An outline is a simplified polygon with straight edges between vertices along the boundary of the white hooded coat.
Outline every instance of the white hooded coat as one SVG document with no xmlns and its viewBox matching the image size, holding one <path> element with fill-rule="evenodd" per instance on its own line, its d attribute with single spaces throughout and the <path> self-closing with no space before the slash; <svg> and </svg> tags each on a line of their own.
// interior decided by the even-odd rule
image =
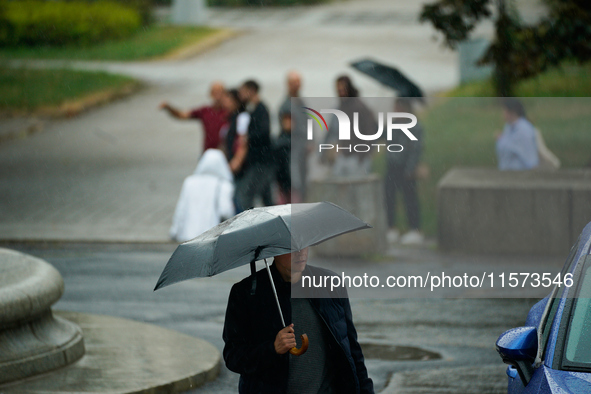
<svg viewBox="0 0 591 394">
<path fill-rule="evenodd" d="M 233 201 L 234 191 L 233 177 L 225 156 L 219 149 L 209 149 L 202 156 L 193 175 L 186 178 L 183 184 L 178 202 L 176 207 L 170 232 L 170 237 L 179 242 L 184 242 L 192 239 L 218 224 L 224 219 L 234 216 L 235 210 Z"/>
</svg>

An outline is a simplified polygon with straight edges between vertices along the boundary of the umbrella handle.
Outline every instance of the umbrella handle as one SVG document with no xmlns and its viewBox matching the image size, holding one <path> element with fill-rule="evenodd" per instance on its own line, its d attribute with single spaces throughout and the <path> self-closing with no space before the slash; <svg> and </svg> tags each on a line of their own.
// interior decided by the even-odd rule
<svg viewBox="0 0 591 394">
<path fill-rule="evenodd" d="M 295 356 L 299 356 L 304 354 L 307 351 L 309 343 L 308 337 L 305 333 L 301 335 L 302 344 L 301 348 L 299 348 L 295 347 L 289 350 L 289 353 Z"/>
</svg>

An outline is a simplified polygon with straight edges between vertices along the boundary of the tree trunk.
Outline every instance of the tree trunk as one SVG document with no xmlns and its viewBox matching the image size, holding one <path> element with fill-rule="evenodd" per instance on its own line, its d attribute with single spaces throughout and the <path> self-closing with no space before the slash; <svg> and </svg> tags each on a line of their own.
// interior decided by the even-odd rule
<svg viewBox="0 0 591 394">
<path fill-rule="evenodd" d="M 506 10 L 505 0 L 498 0 L 498 16 L 495 23 L 496 31 L 496 37 L 497 45 L 493 56 L 495 65 L 494 79 L 497 95 L 501 97 L 509 97 L 513 95 L 513 86 L 515 81 L 511 59 L 512 59 L 513 48 L 510 31 L 512 26 L 512 22 Z"/>
</svg>

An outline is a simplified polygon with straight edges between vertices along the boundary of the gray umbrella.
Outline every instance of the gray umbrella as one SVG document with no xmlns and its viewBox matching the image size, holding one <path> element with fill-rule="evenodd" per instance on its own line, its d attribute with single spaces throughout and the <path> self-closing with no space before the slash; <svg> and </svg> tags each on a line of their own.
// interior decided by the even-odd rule
<svg viewBox="0 0 591 394">
<path fill-rule="evenodd" d="M 342 234 L 372 227 L 340 207 L 327 201 L 319 203 L 293 204 L 249 209 L 223 222 L 197 237 L 178 246 L 166 265 L 156 285 L 155 290 L 187 279 L 211 276 L 251 263 L 251 272 L 255 272 L 255 261 L 296 251 L 315 245 Z M 275 296 L 284 327 L 285 324 L 276 292 Z M 265 263 L 274 292 L 274 285 L 266 259 Z"/>
<path fill-rule="evenodd" d="M 337 205 L 327 202 L 316 203 L 292 204 L 250 209 L 231 218 L 212 228 L 194 239 L 179 245 L 167 263 L 156 285 L 155 290 L 187 279 L 212 276 L 255 261 L 300 250 L 315 245 L 342 234 L 372 227 Z"/>
</svg>

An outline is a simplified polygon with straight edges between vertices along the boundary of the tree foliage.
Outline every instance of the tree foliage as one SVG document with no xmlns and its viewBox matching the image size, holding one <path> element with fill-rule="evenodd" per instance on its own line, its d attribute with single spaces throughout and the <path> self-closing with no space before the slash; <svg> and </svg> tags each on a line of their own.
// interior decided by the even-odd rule
<svg viewBox="0 0 591 394">
<path fill-rule="evenodd" d="M 445 44 L 451 48 L 456 48 L 458 43 L 469 38 L 470 34 L 481 20 L 492 18 L 495 14 L 495 39 L 481 60 L 480 64 L 492 64 L 495 68 L 494 79 L 497 92 L 500 96 L 510 96 L 517 81 L 534 76 L 550 67 L 558 65 L 565 60 L 575 60 L 582 63 L 591 60 L 591 0 L 542 0 L 548 8 L 548 15 L 533 25 L 525 25 L 521 23 L 516 12 L 509 12 L 507 0 L 439 0 L 424 6 L 420 18 L 423 22 L 428 21 L 444 36 Z"/>
<path fill-rule="evenodd" d="M 430 21 L 437 30 L 444 33 L 444 37 L 447 45 L 451 48 L 455 49 L 460 42 L 468 38 L 470 33 L 483 18 L 488 18 L 492 16 L 490 8 L 490 0 L 442 0 L 435 3 L 424 5 L 420 18 L 421 21 Z"/>
</svg>

